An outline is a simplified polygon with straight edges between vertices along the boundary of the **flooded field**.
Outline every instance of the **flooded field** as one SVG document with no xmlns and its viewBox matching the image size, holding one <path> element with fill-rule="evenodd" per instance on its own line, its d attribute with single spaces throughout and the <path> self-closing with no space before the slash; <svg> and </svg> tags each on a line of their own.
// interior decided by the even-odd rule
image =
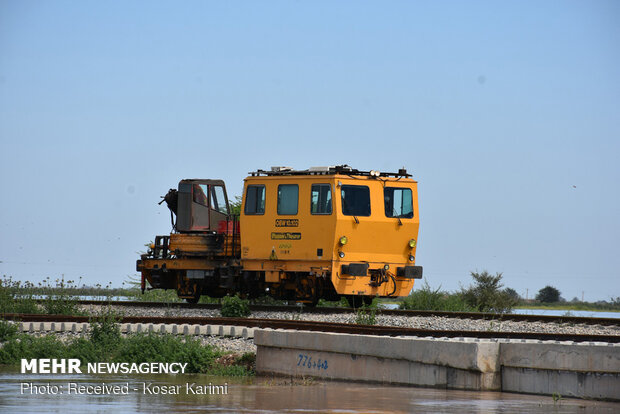
<svg viewBox="0 0 620 414">
<path fill-rule="evenodd" d="M 276 413 L 419 413 L 522 413 L 541 412 L 558 413 L 619 412 L 620 404 L 561 398 L 555 402 L 552 397 L 486 392 L 472 392 L 337 382 L 298 381 L 292 386 L 289 379 L 267 378 L 234 379 L 201 375 L 152 375 L 148 376 L 130 375 L 26 375 L 6 370 L 0 371 L 0 412 L 27 413 L 53 412 L 64 413 L 87 413 L 110 412 L 121 413 L 144 412 L 177 412 L 188 413 L 208 411 L 227 413 L 247 412 Z"/>
</svg>

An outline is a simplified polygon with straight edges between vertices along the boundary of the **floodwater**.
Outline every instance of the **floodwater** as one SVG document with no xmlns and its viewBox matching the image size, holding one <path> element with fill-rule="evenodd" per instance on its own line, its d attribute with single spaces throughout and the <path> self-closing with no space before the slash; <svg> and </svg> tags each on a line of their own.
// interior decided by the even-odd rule
<svg viewBox="0 0 620 414">
<path fill-rule="evenodd" d="M 529 413 L 533 412 L 552 413 L 612 413 L 620 411 L 620 403 L 602 402 L 562 398 L 555 402 L 551 396 L 538 396 L 504 393 L 459 391 L 328 381 L 297 380 L 292 386 L 289 379 L 263 377 L 238 379 L 198 375 L 152 375 L 148 376 L 130 375 L 61 375 L 22 374 L 5 368 L 0 374 L 0 412 L 23 413 L 55 412 L 62 413 L 95 413 L 174 412 L 189 413 L 209 411 L 225 413 L 452 413 Z M 109 387 L 102 396 L 94 394 L 101 385 L 114 386 L 120 394 L 114 395 Z M 163 389 L 180 392 L 177 394 L 162 394 Z M 194 394 L 200 388 L 205 395 Z"/>
<path fill-rule="evenodd" d="M 593 317 L 610 318 L 620 318 L 620 312 L 591 311 L 573 310 L 540 309 L 526 309 L 516 308 L 510 313 L 517 314 L 542 315 L 557 316 Z M 398 309 L 399 304 L 383 304 L 382 306 L 388 309 Z"/>
<path fill-rule="evenodd" d="M 591 311 L 573 310 L 566 310 L 544 309 L 513 309 L 511 313 L 520 314 L 538 315 L 561 316 L 590 317 L 605 318 L 620 318 L 620 312 Z"/>
</svg>

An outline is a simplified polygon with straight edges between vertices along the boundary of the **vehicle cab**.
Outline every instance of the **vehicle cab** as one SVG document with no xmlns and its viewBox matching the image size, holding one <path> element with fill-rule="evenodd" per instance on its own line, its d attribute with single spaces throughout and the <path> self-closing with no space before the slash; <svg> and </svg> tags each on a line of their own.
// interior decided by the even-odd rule
<svg viewBox="0 0 620 414">
<path fill-rule="evenodd" d="M 284 283 L 291 280 L 291 274 L 316 276 L 326 281 L 325 288 L 334 290 L 338 295 L 387 296 L 406 296 L 412 288 L 414 279 L 422 277 L 422 268 L 415 265 L 419 221 L 417 191 L 417 184 L 404 169 L 395 174 L 376 171 L 359 171 L 347 166 L 333 167 L 317 167 L 299 171 L 286 167 L 274 167 L 269 171 L 258 170 L 245 179 L 241 217 L 241 258 L 245 270 L 264 273 L 266 283 Z"/>
</svg>

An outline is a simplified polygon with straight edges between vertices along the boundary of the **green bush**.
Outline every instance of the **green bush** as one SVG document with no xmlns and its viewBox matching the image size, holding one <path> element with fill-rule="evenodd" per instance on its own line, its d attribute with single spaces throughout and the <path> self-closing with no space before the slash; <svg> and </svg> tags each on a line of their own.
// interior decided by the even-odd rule
<svg viewBox="0 0 620 414">
<path fill-rule="evenodd" d="M 242 197 L 240 196 L 234 196 L 235 200 L 234 201 L 230 200 L 229 199 L 229 203 L 231 211 L 231 215 L 236 216 L 240 216 L 242 203 Z"/>
<path fill-rule="evenodd" d="M 0 342 L 4 342 L 11 339 L 17 335 L 18 329 L 17 325 L 3 319 L 0 319 Z"/>
<path fill-rule="evenodd" d="M 22 358 L 28 359 L 41 358 L 76 358 L 81 360 L 83 364 L 90 362 L 127 362 L 131 363 L 154 362 L 171 362 L 188 363 L 185 373 L 201 373 L 215 375 L 237 376 L 253 374 L 253 365 L 248 362 L 249 356 L 237 356 L 233 355 L 229 358 L 222 358 L 226 353 L 207 345 L 203 346 L 199 339 L 187 337 L 181 338 L 168 334 L 146 333 L 140 333 L 123 337 L 115 344 L 97 343 L 82 336 L 65 344 L 53 334 L 39 337 L 21 334 L 5 342 L 0 349 L 0 364 L 18 365 Z M 223 364 L 219 364 L 218 359 L 229 360 Z"/>
<path fill-rule="evenodd" d="M 517 302 L 509 293 L 501 289 L 503 285 L 500 283 L 502 278 L 502 273 L 490 274 L 486 271 L 479 272 L 471 272 L 471 275 L 474 280 L 474 285 L 462 290 L 461 294 L 469 306 L 480 312 L 486 312 L 505 313 L 510 312 Z"/>
<path fill-rule="evenodd" d="M 553 303 L 561 301 L 561 295 L 560 291 L 556 288 L 549 285 L 539 290 L 536 296 L 536 300 L 540 302 L 547 303 Z"/>
<path fill-rule="evenodd" d="M 201 295 L 198 303 L 205 304 L 220 304 L 221 302 L 220 298 L 216 298 L 205 295 Z"/>
<path fill-rule="evenodd" d="M 426 280 L 424 284 L 420 289 L 415 290 L 407 297 L 403 301 L 399 306 L 400 309 L 415 310 L 449 311 L 462 312 L 474 311 L 475 309 L 466 302 L 461 294 L 457 293 L 451 294 L 441 290 L 441 286 L 434 290 L 429 285 Z"/>
<path fill-rule="evenodd" d="M 90 329 L 89 336 L 91 341 L 95 344 L 104 347 L 112 347 L 118 344 L 121 340 L 121 336 L 120 327 L 118 323 L 120 319 L 120 315 L 113 311 L 111 307 L 107 307 L 98 315 L 90 321 Z"/>
<path fill-rule="evenodd" d="M 367 306 L 368 305 L 363 305 L 359 307 L 356 313 L 356 317 L 355 322 L 356 324 L 365 325 L 374 325 L 377 323 L 376 319 L 376 315 L 378 308 L 377 301 L 373 300 L 372 304 Z"/>
<path fill-rule="evenodd" d="M 515 303 L 519 303 L 522 299 L 520 295 L 514 289 L 510 288 L 506 288 L 505 287 L 504 292 L 513 299 Z"/>
<path fill-rule="evenodd" d="M 221 315 L 225 317 L 248 317 L 251 313 L 248 300 L 244 300 L 237 296 L 227 296 L 223 298 L 222 297 Z"/>
<path fill-rule="evenodd" d="M 21 359 L 48 358 L 78 358 L 85 364 L 89 362 L 126 362 L 131 363 L 154 362 L 171 362 L 188 363 L 185 373 L 199 373 L 229 376 L 254 375 L 255 354 L 245 354 L 240 356 L 224 352 L 208 345 L 203 346 L 200 340 L 189 337 L 180 337 L 170 334 L 144 333 L 121 336 L 118 325 L 110 315 L 91 321 L 91 329 L 89 337 L 80 337 L 64 343 L 53 334 L 37 337 L 26 334 L 10 334 L 8 339 L 0 346 L 0 364 L 19 364 Z"/>
<path fill-rule="evenodd" d="M 0 364 L 18 364 L 22 358 L 26 359 L 45 358 L 68 358 L 69 354 L 67 348 L 61 341 L 57 339 L 55 335 L 48 335 L 37 337 L 25 334 L 20 334 L 5 342 L 0 349 Z"/>
<path fill-rule="evenodd" d="M 70 280 L 65 281 L 64 276 L 60 278 L 56 279 L 53 286 L 48 276 L 38 289 L 44 296 L 42 303 L 45 313 L 50 314 L 77 315 L 85 314 L 79 309 L 78 296 L 73 293 L 77 291 L 78 288 L 74 281 Z"/>
<path fill-rule="evenodd" d="M 0 281 L 0 313 L 40 313 L 40 309 L 34 296 L 32 283 L 28 282 L 23 283 L 19 281 L 13 281 L 11 277 L 2 276 L 4 277 Z"/>
<path fill-rule="evenodd" d="M 183 339 L 170 335 L 165 335 L 153 333 L 146 334 L 137 334 L 129 336 L 121 342 L 113 358 L 116 361 L 164 362 L 171 361 L 183 363 L 189 363 L 185 372 L 200 373 L 210 373 L 214 365 L 215 358 L 221 354 L 210 347 L 202 345 L 199 339 L 195 339 L 188 337 Z"/>
<path fill-rule="evenodd" d="M 133 293 L 132 297 L 134 300 L 148 302 L 170 302 L 174 303 L 184 301 L 180 298 L 179 298 L 176 291 L 172 289 L 166 290 L 160 289 L 146 290 L 143 295 L 138 288 L 137 290 L 131 292 Z"/>
</svg>

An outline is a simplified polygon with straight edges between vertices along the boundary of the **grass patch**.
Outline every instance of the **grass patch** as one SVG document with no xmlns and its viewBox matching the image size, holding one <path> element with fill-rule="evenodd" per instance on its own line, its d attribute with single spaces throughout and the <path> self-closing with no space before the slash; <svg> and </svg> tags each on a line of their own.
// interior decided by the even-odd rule
<svg viewBox="0 0 620 414">
<path fill-rule="evenodd" d="M 17 324 L 7 321 L 3 319 L 0 319 L 0 343 L 11 339 L 17 336 L 18 330 Z"/>
<path fill-rule="evenodd" d="M 225 317 L 248 317 L 251 313 L 248 300 L 242 299 L 238 296 L 227 296 L 222 299 L 221 304 L 221 315 Z"/>
<path fill-rule="evenodd" d="M 160 289 L 146 290 L 143 295 L 139 289 L 129 290 L 130 296 L 127 296 L 135 301 L 152 302 L 160 302 L 179 303 L 184 301 L 180 298 L 179 298 L 175 290 L 170 289 L 166 290 Z"/>
<path fill-rule="evenodd" d="M 449 311 L 471 312 L 476 310 L 473 306 L 469 305 L 463 296 L 458 293 L 449 293 L 441 290 L 441 287 L 436 289 L 432 289 L 426 280 L 420 289 L 415 290 L 399 304 L 399 309 L 416 310 Z"/>
<path fill-rule="evenodd" d="M 226 376 L 243 376 L 254 375 L 255 358 L 254 354 L 237 355 L 224 352 L 211 346 L 202 345 L 199 339 L 187 336 L 181 337 L 169 334 L 149 333 L 141 333 L 122 336 L 114 315 L 109 313 L 91 321 L 91 329 L 88 337 L 82 337 L 65 342 L 61 341 L 56 335 L 52 334 L 39 337 L 18 333 L 7 325 L 12 325 L 5 321 L 0 321 L 0 339 L 3 343 L 0 349 L 0 364 L 11 365 L 19 364 L 22 358 L 28 359 L 41 358 L 76 358 L 81 360 L 83 365 L 89 362 L 125 362 L 132 363 L 155 362 L 169 362 L 188 363 L 185 373 L 197 373 Z"/>
<path fill-rule="evenodd" d="M 378 307 L 374 300 L 372 304 L 368 306 L 363 305 L 357 309 L 355 323 L 361 325 L 374 325 L 377 323 L 376 318 Z"/>
<path fill-rule="evenodd" d="M 44 313 L 51 314 L 78 315 L 85 314 L 78 307 L 78 297 L 71 293 L 71 290 L 76 288 L 76 284 L 71 280 L 65 281 L 63 276 L 60 278 L 55 280 L 55 285 L 52 284 L 48 277 L 42 284 L 42 293 L 44 297 L 41 303 Z"/>
<path fill-rule="evenodd" d="M 129 277 L 127 281 L 122 283 L 124 287 L 127 284 L 128 288 L 123 289 L 124 296 L 136 301 L 151 302 L 174 303 L 180 303 L 185 301 L 178 297 L 176 290 L 172 289 L 154 289 L 146 290 L 142 294 L 141 287 L 141 278 Z M 219 304 L 221 299 L 210 297 L 202 294 L 198 303 L 209 304 Z"/>
<path fill-rule="evenodd" d="M 171 362 L 188 363 L 185 373 L 197 373 L 227 376 L 245 376 L 254 374 L 253 361 L 250 357 L 228 354 L 210 346 L 201 345 L 200 340 L 189 337 L 181 338 L 167 334 L 141 333 L 122 337 L 117 342 L 104 345 L 87 338 L 78 338 L 66 343 L 62 342 L 54 334 L 38 337 L 25 334 L 18 334 L 6 341 L 0 349 L 0 364 L 11 365 L 18 365 L 21 359 L 48 358 L 76 358 L 81 360 L 83 365 L 89 362 L 126 362 L 130 363 L 157 362 Z"/>
<path fill-rule="evenodd" d="M 0 281 L 0 313 L 40 313 L 40 309 L 34 296 L 32 283 L 28 282 L 15 281 L 10 278 L 5 276 Z"/>
<path fill-rule="evenodd" d="M 0 313 L 26 313 L 35 314 L 40 313 L 74 315 L 80 315 L 84 314 L 78 307 L 78 300 L 77 296 L 71 293 L 76 287 L 75 283 L 70 280 L 66 280 L 62 277 L 57 279 L 53 282 L 48 278 L 36 285 L 30 282 L 13 281 L 12 278 L 4 276 L 0 281 Z"/>
<path fill-rule="evenodd" d="M 501 289 L 503 285 L 501 283 L 502 273 L 497 273 L 493 275 L 486 271 L 480 272 L 470 272 L 474 283 L 467 288 L 463 288 L 458 292 L 452 293 L 441 291 L 441 287 L 433 290 L 426 281 L 421 288 L 412 292 L 400 305 L 400 309 L 441 311 L 509 313 L 517 301 L 510 289 Z"/>
<path fill-rule="evenodd" d="M 328 301 L 324 299 L 319 299 L 318 304 L 317 302 L 317 307 L 339 307 L 348 308 L 349 304 L 346 298 L 346 297 L 343 296 L 339 301 Z"/>
</svg>

